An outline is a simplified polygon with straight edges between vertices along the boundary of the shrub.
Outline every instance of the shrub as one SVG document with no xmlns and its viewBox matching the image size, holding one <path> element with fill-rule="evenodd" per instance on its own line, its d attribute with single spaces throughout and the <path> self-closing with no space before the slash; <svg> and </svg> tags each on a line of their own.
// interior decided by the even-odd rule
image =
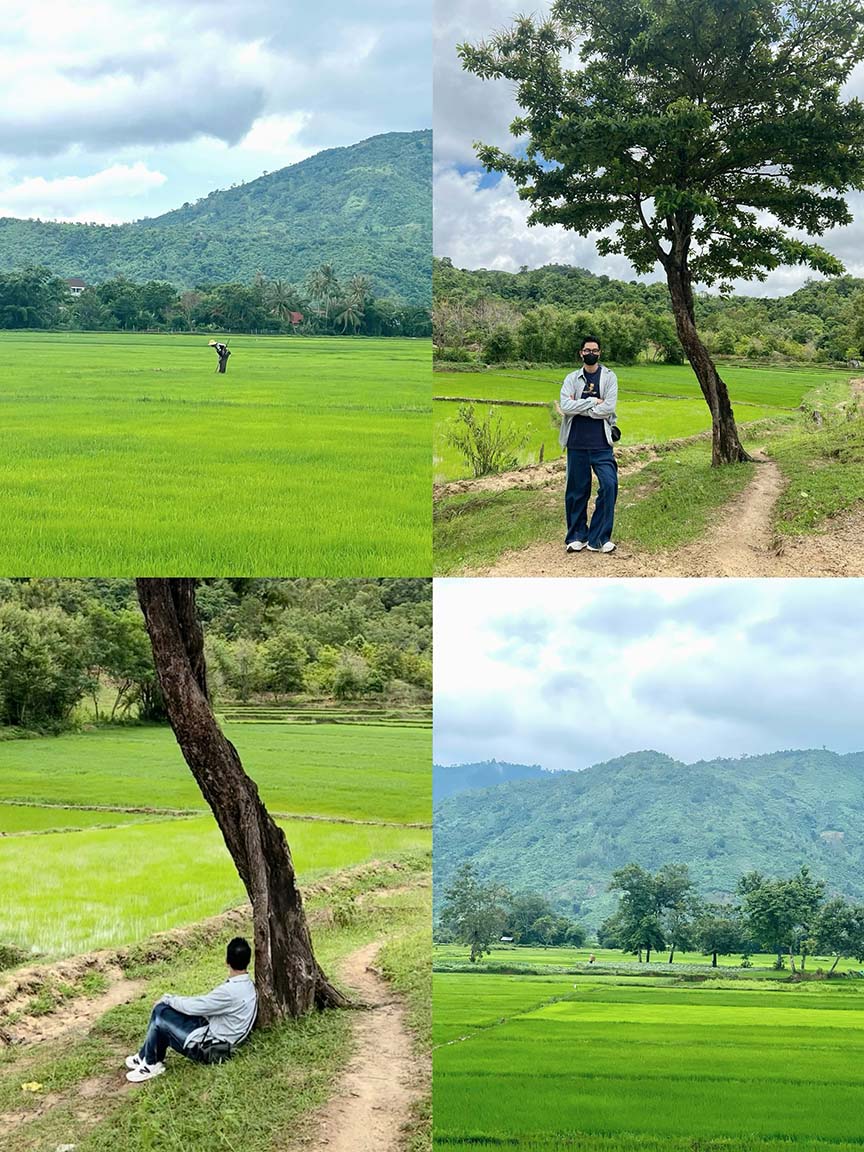
<svg viewBox="0 0 864 1152">
<path fill-rule="evenodd" d="M 458 450 L 469 467 L 474 477 L 479 477 L 500 472 L 518 465 L 517 452 L 526 446 L 528 436 L 511 427 L 504 426 L 500 412 L 490 409 L 486 419 L 478 418 L 473 405 L 460 405 L 458 415 L 447 432 L 447 441 Z"/>
</svg>

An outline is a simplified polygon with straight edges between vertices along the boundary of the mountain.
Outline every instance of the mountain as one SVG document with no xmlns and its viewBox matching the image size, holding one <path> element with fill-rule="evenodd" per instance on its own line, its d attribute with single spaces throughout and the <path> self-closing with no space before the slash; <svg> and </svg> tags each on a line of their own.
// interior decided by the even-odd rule
<svg viewBox="0 0 864 1152">
<path fill-rule="evenodd" d="M 864 901 L 864 752 L 841 755 L 825 750 L 808 750 L 686 764 L 654 751 L 635 752 L 582 771 L 562 771 L 455 795 L 436 804 L 434 830 L 436 890 L 442 893 L 459 863 L 471 858 L 483 876 L 506 884 L 512 890 L 542 891 L 561 909 L 594 929 L 614 908 L 618 898 L 607 890 L 612 870 L 633 861 L 653 870 L 665 863 L 686 862 L 702 896 L 720 898 L 732 894 L 738 877 L 755 868 L 769 875 L 791 874 L 804 863 L 835 892 Z"/>
<path fill-rule="evenodd" d="M 493 760 L 484 762 L 451 766 L 433 765 L 433 803 L 445 798 L 467 790 L 484 788 L 503 783 L 526 779 L 538 779 L 548 775 L 547 771 L 536 765 L 531 766 L 502 763 Z"/>
<path fill-rule="evenodd" d="M 120 225 L 71 224 L 0 218 L 0 272 L 29 263 L 43 264 L 58 275 L 96 282 L 121 274 L 135 280 L 166 280 L 180 287 L 230 281 L 249 282 L 258 273 L 299 283 L 319 264 L 331 262 L 341 280 L 364 273 L 372 279 L 374 295 L 399 297 L 411 303 L 427 305 L 431 296 L 431 131 L 379 135 L 349 147 L 326 150 L 301 162 L 230 189 L 211 192 L 207 197 L 162 215 Z"/>
</svg>

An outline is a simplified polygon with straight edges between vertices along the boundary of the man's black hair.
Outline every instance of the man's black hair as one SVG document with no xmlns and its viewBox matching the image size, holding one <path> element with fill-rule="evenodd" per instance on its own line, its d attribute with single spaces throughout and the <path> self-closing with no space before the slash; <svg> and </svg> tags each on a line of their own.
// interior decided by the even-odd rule
<svg viewBox="0 0 864 1152">
<path fill-rule="evenodd" d="M 227 963 L 236 971 L 242 971 L 248 968 L 251 958 L 251 949 L 249 944 L 245 938 L 237 937 L 230 941 L 227 947 L 226 958 Z"/>
<path fill-rule="evenodd" d="M 584 348 L 586 344 L 592 342 L 597 344 L 599 349 L 602 347 L 600 342 L 595 336 L 589 335 L 584 337 L 581 343 L 580 347 L 580 351 Z"/>
</svg>

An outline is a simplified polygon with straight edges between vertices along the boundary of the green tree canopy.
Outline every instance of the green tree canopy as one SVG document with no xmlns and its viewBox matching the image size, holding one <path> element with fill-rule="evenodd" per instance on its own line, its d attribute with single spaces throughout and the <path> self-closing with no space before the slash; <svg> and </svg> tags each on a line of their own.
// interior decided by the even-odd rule
<svg viewBox="0 0 864 1152">
<path fill-rule="evenodd" d="M 864 6 L 857 0 L 558 0 L 548 21 L 524 17 L 486 43 L 459 46 L 464 66 L 481 77 L 513 80 L 522 113 L 510 128 L 525 143 L 515 155 L 485 144 L 477 152 L 487 169 L 509 174 L 532 206 L 530 223 L 562 226 L 583 235 L 599 234 L 598 253 L 623 253 L 640 273 L 663 266 L 679 338 L 712 413 L 714 464 L 745 459 L 725 384 L 696 328 L 693 283 L 728 285 L 733 278 L 764 279 L 767 272 L 784 264 L 803 264 L 830 275 L 842 270 L 840 262 L 811 238 L 852 219 L 843 194 L 864 185 L 864 107 L 857 99 L 844 100 L 841 90 L 864 47 Z M 576 71 L 565 67 L 565 54 L 576 52 L 583 66 Z"/>
</svg>

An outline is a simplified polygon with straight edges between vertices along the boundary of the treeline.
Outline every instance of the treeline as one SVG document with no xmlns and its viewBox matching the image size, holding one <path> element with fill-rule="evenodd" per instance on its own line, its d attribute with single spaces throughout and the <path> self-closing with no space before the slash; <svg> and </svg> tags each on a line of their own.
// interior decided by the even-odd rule
<svg viewBox="0 0 864 1152">
<path fill-rule="evenodd" d="M 396 703 L 427 702 L 431 692 L 431 580 L 202 580 L 196 597 L 205 634 L 209 689 L 215 701 L 247 701 L 255 696 L 280 697 L 300 693 L 343 699 L 362 698 Z M 77 707 L 86 699 L 96 722 L 165 719 L 148 639 L 131 580 L 22 579 L 0 581 L 0 736 L 23 731 L 54 732 L 73 725 Z"/>
<path fill-rule="evenodd" d="M 790 877 L 770 878 L 757 871 L 747 872 L 736 884 L 736 900 L 713 902 L 700 898 L 685 864 L 666 864 L 654 873 L 634 863 L 614 871 L 609 888 L 621 893 L 617 909 L 598 929 L 597 942 L 601 948 L 619 950 L 650 962 L 652 953 L 665 950 L 670 964 L 677 953 L 697 952 L 712 955 L 712 966 L 717 966 L 718 956 L 741 954 L 743 967 L 751 966 L 750 955 L 766 952 L 776 955 L 774 968 L 796 970 L 796 955 L 804 971 L 808 955 L 833 956 L 832 973 L 841 958 L 853 958 L 864 964 L 864 907 L 837 895 L 827 899 L 825 882 L 815 879 L 805 865 Z M 456 942 L 469 946 L 472 963 L 507 935 L 516 943 L 567 944 L 580 947 L 587 937 L 581 926 L 555 913 L 546 899 L 533 893 L 513 896 L 503 886 L 481 880 L 473 863 L 467 861 L 459 867 L 445 896 L 434 938 L 440 942 Z"/>
<path fill-rule="evenodd" d="M 505 886 L 483 883 L 473 863 L 467 862 L 461 865 L 445 893 L 441 912 L 435 931 L 435 940 L 441 943 L 455 942 L 469 945 L 472 963 L 491 950 L 492 944 L 505 940 L 514 944 L 552 946 L 565 944 L 576 947 L 584 944 L 587 934 L 581 925 L 555 911 L 549 901 L 542 895 L 534 892 L 511 893 Z"/>
<path fill-rule="evenodd" d="M 852 957 L 864 963 L 864 906 L 852 903 L 839 896 L 826 900 L 825 882 L 815 879 L 805 865 L 789 878 L 770 878 L 755 870 L 738 879 L 735 901 L 716 903 L 703 901 L 696 893 L 686 864 L 666 865 L 653 873 L 633 863 L 613 873 L 609 889 L 622 892 L 617 910 L 598 930 L 598 942 L 602 947 L 617 948 L 650 961 L 652 951 L 666 949 L 671 963 L 676 952 L 698 951 L 711 956 L 714 967 L 720 955 L 740 954 L 746 963 L 753 952 L 770 952 L 776 955 L 775 967 L 784 968 L 786 956 L 794 972 L 797 954 L 804 969 L 807 955 L 833 955 L 832 971 L 841 957 Z"/>
<path fill-rule="evenodd" d="M 484 363 L 523 362 L 562 364 L 577 364 L 580 343 L 585 334 L 597 334 L 610 361 L 629 364 L 641 358 L 675 364 L 685 362 L 664 285 L 617 281 L 575 267 L 553 265 L 514 273 L 456 269 L 447 258 L 434 260 L 433 334 L 436 360 L 452 363 Z M 864 281 L 848 276 L 812 283 L 780 299 L 700 294 L 695 297 L 698 328 L 712 355 L 741 357 L 757 361 L 775 359 L 823 363 L 864 359 Z"/>
<path fill-rule="evenodd" d="M 251 284 L 227 283 L 205 285 L 191 290 L 181 290 L 169 283 L 153 280 L 141 284 L 120 276 L 87 287 L 78 296 L 71 296 L 67 282 L 42 266 L 28 266 L 0 275 L 0 329 L 64 329 L 94 331 L 186 331 L 282 334 L 290 331 L 304 334 L 427 337 L 431 334 L 431 316 L 428 309 L 394 300 L 375 298 L 369 278 L 358 274 L 343 281 L 331 265 L 321 265 L 300 285 L 258 275 Z"/>
</svg>

